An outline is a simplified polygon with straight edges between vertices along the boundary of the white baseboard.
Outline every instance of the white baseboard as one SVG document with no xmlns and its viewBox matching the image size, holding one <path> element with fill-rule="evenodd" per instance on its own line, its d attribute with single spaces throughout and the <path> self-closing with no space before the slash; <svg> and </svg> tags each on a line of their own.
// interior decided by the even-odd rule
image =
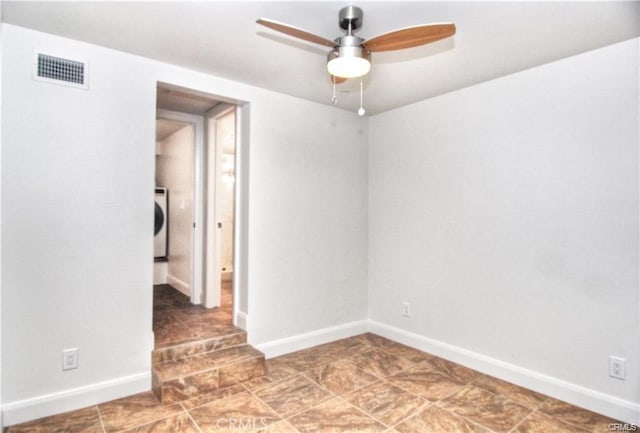
<svg viewBox="0 0 640 433">
<path fill-rule="evenodd" d="M 264 353 L 267 359 L 318 345 L 361 334 L 367 332 L 368 324 L 367 320 L 361 320 L 340 325 L 293 336 L 260 344 L 254 345 L 257 349 Z"/>
<path fill-rule="evenodd" d="M 154 262 L 153 275 L 153 285 L 163 284 L 167 284 L 167 278 L 168 262 Z"/>
<path fill-rule="evenodd" d="M 569 382 L 512 364 L 417 334 L 378 322 L 369 320 L 369 332 L 371 332 L 417 349 L 452 361 L 484 373 L 578 406 L 610 417 L 625 422 L 640 425 L 640 405 L 631 401 L 625 400 Z"/>
<path fill-rule="evenodd" d="M 25 422 L 44 417 L 90 406 L 100 403 L 151 390 L 151 375 L 149 371 L 93 384 L 27 399 L 3 404 L 2 409 L 3 426 L 8 426 Z"/>
<path fill-rule="evenodd" d="M 236 314 L 236 321 L 235 326 L 245 331 L 247 330 L 247 322 L 248 318 L 247 314 L 239 310 Z"/>
<path fill-rule="evenodd" d="M 178 278 L 171 274 L 167 274 L 166 279 L 167 283 L 185 295 L 191 298 L 191 292 L 190 285 L 186 282 Z"/>
</svg>

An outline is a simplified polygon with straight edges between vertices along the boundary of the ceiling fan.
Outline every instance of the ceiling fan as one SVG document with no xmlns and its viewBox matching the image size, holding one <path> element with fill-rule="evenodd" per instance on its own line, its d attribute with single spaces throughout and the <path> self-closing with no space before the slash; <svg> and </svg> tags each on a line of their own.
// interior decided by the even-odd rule
<svg viewBox="0 0 640 433">
<path fill-rule="evenodd" d="M 434 42 L 454 35 L 457 27 L 452 23 L 439 23 L 418 25 L 407 27 L 383 34 L 366 40 L 354 34 L 363 24 L 363 12 L 361 8 L 354 6 L 346 6 L 339 11 L 339 26 L 346 31 L 345 35 L 340 36 L 333 41 L 298 28 L 272 20 L 261 18 L 255 21 L 259 24 L 272 29 L 306 41 L 326 46 L 331 48 L 327 56 L 327 69 L 334 83 L 339 83 L 351 78 L 365 76 L 370 70 L 371 64 L 370 59 L 373 52 L 397 50 L 414 47 Z"/>
</svg>

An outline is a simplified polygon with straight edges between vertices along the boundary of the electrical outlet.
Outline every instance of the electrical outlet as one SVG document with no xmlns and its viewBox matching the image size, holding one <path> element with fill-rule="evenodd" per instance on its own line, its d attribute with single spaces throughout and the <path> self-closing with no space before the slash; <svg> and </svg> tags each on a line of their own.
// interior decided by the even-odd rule
<svg viewBox="0 0 640 433">
<path fill-rule="evenodd" d="M 626 363 L 625 359 L 614 356 L 609 356 L 609 376 L 618 379 L 625 380 L 626 371 Z"/>
<path fill-rule="evenodd" d="M 63 355 L 62 360 L 62 370 L 64 371 L 78 368 L 78 348 L 72 348 L 63 350 L 62 355 Z"/>
<path fill-rule="evenodd" d="M 402 305 L 402 317 L 410 317 L 410 303 L 408 302 L 403 302 Z"/>
</svg>

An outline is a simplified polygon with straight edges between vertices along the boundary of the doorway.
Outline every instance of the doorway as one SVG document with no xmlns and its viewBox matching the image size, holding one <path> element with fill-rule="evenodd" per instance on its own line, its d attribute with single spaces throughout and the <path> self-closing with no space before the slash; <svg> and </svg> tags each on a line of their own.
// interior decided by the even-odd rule
<svg viewBox="0 0 640 433">
<path fill-rule="evenodd" d="M 192 305 L 201 305 L 208 309 L 224 306 L 231 310 L 234 289 L 235 187 L 236 132 L 235 105 L 223 102 L 214 97 L 169 85 L 159 83 L 157 89 L 156 164 L 156 191 L 164 192 L 166 199 L 166 254 L 154 257 L 154 286 L 164 286 L 174 290 L 188 299 Z"/>
<path fill-rule="evenodd" d="M 201 128 L 197 117 L 181 113 L 159 110 L 156 125 L 155 213 L 154 242 L 154 284 L 168 284 L 190 299 L 195 304 L 199 304 L 197 281 L 194 274 L 194 262 L 193 233 L 195 186 L 194 181 L 196 128 Z"/>
</svg>

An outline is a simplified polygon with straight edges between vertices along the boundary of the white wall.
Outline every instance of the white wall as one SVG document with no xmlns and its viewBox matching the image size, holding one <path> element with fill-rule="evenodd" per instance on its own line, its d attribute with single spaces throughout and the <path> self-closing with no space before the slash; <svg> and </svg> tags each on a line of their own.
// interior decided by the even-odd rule
<svg viewBox="0 0 640 433">
<path fill-rule="evenodd" d="M 249 311 L 251 318 L 249 330 L 249 342 L 260 343 L 328 327 L 334 324 L 366 319 L 367 292 L 360 289 L 367 286 L 367 124 L 352 113 L 345 113 L 326 106 L 308 103 L 292 106 L 283 95 L 271 103 L 252 107 L 251 180 L 250 211 L 251 242 L 249 250 L 249 261 L 251 269 Z M 285 121 L 287 126 L 282 130 L 273 122 L 257 121 L 268 117 Z M 269 261 L 260 257 L 269 252 Z"/>
<path fill-rule="evenodd" d="M 242 105 L 242 122 L 250 121 L 250 133 L 243 129 L 238 184 L 251 195 L 238 223 L 242 233 L 240 244 L 248 246 L 250 256 L 237 271 L 243 312 L 247 314 L 250 341 L 260 343 L 366 318 L 367 180 L 366 122 L 352 113 L 87 44 L 7 25 L 3 27 L 2 188 L 2 261 L 2 399 L 8 424 L 149 388 L 152 298 L 152 223 L 155 140 L 155 94 L 158 81 L 223 96 Z M 91 79 L 89 91 L 35 82 L 30 78 L 33 49 L 53 49 L 90 60 Z M 77 346 L 80 350 L 80 369 L 62 373 L 61 350 Z"/>
<path fill-rule="evenodd" d="M 187 296 L 191 296 L 192 248 L 193 215 L 194 179 L 194 125 L 187 125 L 157 144 L 156 161 L 156 178 L 159 186 L 168 188 L 168 216 L 168 247 L 167 281 Z"/>
<path fill-rule="evenodd" d="M 638 40 L 631 40 L 388 112 L 370 118 L 369 273 L 369 317 L 390 332 L 414 337 L 465 359 L 488 357 L 497 365 L 502 362 L 563 383 L 584 387 L 584 393 L 612 402 L 632 410 L 640 400 L 640 384 L 638 244 L 639 209 L 638 166 Z M 622 356 L 627 362 L 626 382 L 608 377 L 608 355 Z M 401 318 L 401 302 L 411 302 L 412 317 Z"/>
<path fill-rule="evenodd" d="M 105 51 L 99 53 L 92 47 L 71 43 L 4 25 L 2 87 L 2 212 L 3 232 L 10 234 L 2 238 L 2 363 L 4 411 L 19 411 L 39 397 L 44 405 L 57 398 L 65 409 L 65 392 L 75 393 L 79 387 L 88 386 L 83 398 L 115 381 L 123 382 L 121 391 L 138 390 L 149 381 L 149 353 L 153 346 L 151 323 L 152 240 L 150 227 L 154 180 L 153 166 L 155 101 L 150 95 L 152 86 L 142 62 Z M 35 48 L 90 61 L 90 90 L 79 89 L 33 81 L 31 77 L 31 65 Z M 62 349 L 79 348 L 79 369 L 61 372 Z M 5 412 L 6 424 L 16 420 Z M 32 415 L 43 414 L 37 406 Z"/>
</svg>

